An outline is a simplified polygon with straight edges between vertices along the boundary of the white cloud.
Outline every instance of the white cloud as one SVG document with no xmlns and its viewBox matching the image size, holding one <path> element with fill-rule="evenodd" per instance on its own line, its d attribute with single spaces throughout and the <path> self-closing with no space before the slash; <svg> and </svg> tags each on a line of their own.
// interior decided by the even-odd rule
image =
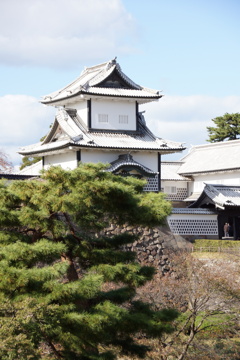
<svg viewBox="0 0 240 360">
<path fill-rule="evenodd" d="M 93 59 L 104 59 L 111 58 L 118 54 L 134 51 L 131 45 L 131 41 L 135 36 L 136 25 L 134 20 L 131 15 L 125 9 L 121 0 L 40 0 L 36 1 L 28 0 L 0 0 L 0 63 L 14 65 L 19 64 L 55 66 L 73 66 L 77 64 L 79 60 L 88 62 Z"/>
<path fill-rule="evenodd" d="M 216 117 L 224 115 L 226 112 L 231 113 L 235 113 L 240 112 L 240 96 L 229 96 L 223 97 L 203 96 L 199 95 L 197 96 L 165 96 L 159 100 L 159 102 L 142 105 L 141 110 L 146 110 L 145 118 L 149 127 L 159 137 L 183 143 L 188 149 L 193 145 L 204 144 L 208 138 L 207 126 L 214 126 L 214 124 L 211 120 Z M 171 156 L 172 159 L 179 159 L 181 155 L 176 154 Z"/>
<path fill-rule="evenodd" d="M 44 106 L 38 102 L 38 100 L 33 97 L 22 95 L 8 95 L 0 97 L 1 119 L 1 126 L 0 139 L 1 149 L 7 154 L 14 165 L 18 165 L 21 161 L 21 156 L 17 152 L 21 146 L 27 145 L 38 142 L 42 136 L 44 136 L 49 130 L 49 125 L 53 122 L 56 109 Z"/>
</svg>

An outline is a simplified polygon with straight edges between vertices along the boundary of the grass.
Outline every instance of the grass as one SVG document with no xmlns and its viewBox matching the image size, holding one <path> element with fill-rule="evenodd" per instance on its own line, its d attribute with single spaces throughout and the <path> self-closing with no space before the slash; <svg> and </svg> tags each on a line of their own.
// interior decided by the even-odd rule
<svg viewBox="0 0 240 360">
<path fill-rule="evenodd" d="M 216 239 L 218 240 L 202 239 L 196 239 L 194 242 L 194 248 L 196 249 L 202 247 L 208 247 L 217 249 L 220 248 L 224 249 L 225 248 L 240 248 L 240 241 L 236 240 L 222 240 Z"/>
</svg>

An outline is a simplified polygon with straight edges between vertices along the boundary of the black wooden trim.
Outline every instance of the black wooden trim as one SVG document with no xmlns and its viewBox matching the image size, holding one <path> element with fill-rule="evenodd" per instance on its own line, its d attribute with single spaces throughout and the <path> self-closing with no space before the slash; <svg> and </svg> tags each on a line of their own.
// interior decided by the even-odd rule
<svg viewBox="0 0 240 360">
<path fill-rule="evenodd" d="M 92 125 L 92 111 L 91 106 L 92 108 L 91 103 L 91 99 L 89 99 L 88 101 L 87 99 L 88 114 L 88 128 L 91 129 Z"/>
<path fill-rule="evenodd" d="M 137 101 L 136 102 L 136 131 L 140 130 L 139 129 L 138 122 L 139 106 L 139 105 Z"/>
<path fill-rule="evenodd" d="M 158 190 L 160 193 L 161 189 L 161 155 L 162 154 L 158 153 Z"/>
<path fill-rule="evenodd" d="M 25 180 L 33 178 L 38 178 L 41 176 L 37 175 L 29 175 L 13 174 L 0 174 L 0 179 L 13 180 Z"/>
<path fill-rule="evenodd" d="M 81 161 L 81 150 L 79 150 L 76 152 L 77 164 Z"/>
</svg>

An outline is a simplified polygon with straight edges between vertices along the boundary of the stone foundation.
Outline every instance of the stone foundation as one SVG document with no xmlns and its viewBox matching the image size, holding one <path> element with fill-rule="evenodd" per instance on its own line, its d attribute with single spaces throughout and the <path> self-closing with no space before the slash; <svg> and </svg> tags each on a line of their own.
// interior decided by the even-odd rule
<svg viewBox="0 0 240 360">
<path fill-rule="evenodd" d="M 105 229 L 104 234 L 110 237 L 114 235 L 119 234 L 126 232 L 137 235 L 139 239 L 132 244 L 130 244 L 125 246 L 126 251 L 134 251 L 137 255 L 137 259 L 141 264 L 145 264 L 155 266 L 160 270 L 163 274 L 170 271 L 171 266 L 168 254 L 171 252 L 190 249 L 192 247 L 191 243 L 187 241 L 180 236 L 174 236 L 169 229 L 168 226 L 149 228 L 135 227 L 126 225 L 121 227 L 113 225 Z"/>
</svg>

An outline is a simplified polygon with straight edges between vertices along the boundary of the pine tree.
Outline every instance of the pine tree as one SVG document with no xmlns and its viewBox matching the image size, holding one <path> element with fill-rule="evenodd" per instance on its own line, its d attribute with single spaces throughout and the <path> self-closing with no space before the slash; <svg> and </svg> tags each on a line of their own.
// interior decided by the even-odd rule
<svg viewBox="0 0 240 360">
<path fill-rule="evenodd" d="M 122 251 L 123 245 L 136 240 L 133 235 L 125 233 L 110 238 L 98 235 L 109 223 L 151 226 L 163 224 L 166 217 L 171 212 L 171 207 L 161 193 L 142 193 L 144 182 L 134 178 L 117 176 L 105 171 L 105 166 L 101 164 L 81 164 L 76 170 L 68 171 L 56 166 L 43 173 L 41 179 L 14 182 L 10 184 L 1 182 L 0 191 L 0 359 L 5 360 L 65 359 L 70 360 L 114 360 L 116 352 L 134 354 L 143 357 L 147 350 L 144 346 L 139 345 L 134 339 L 135 334 L 143 333 L 151 337 L 159 337 L 162 333 L 172 331 L 171 322 L 177 315 L 176 311 L 167 310 L 155 312 L 148 304 L 134 300 L 136 289 L 153 277 L 154 269 L 137 263 L 133 252 Z"/>
<path fill-rule="evenodd" d="M 224 116 L 220 116 L 213 119 L 212 120 L 216 126 L 214 127 L 209 126 L 207 129 L 209 133 L 209 139 L 206 141 L 213 142 L 218 142 L 226 140 L 234 140 L 239 138 L 240 136 L 240 113 L 232 113 L 234 114 L 225 113 Z"/>
</svg>

